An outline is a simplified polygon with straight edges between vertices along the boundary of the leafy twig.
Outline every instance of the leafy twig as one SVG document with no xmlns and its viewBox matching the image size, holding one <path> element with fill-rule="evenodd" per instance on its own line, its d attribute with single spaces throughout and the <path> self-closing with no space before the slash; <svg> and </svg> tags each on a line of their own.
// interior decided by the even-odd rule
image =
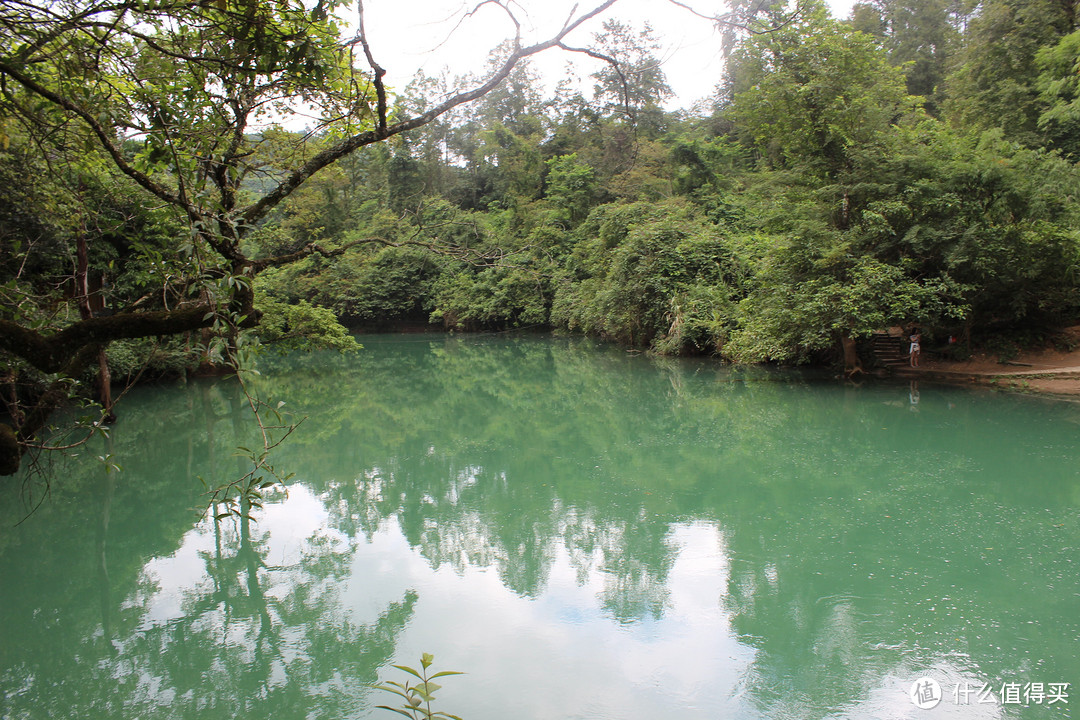
<svg viewBox="0 0 1080 720">
<path fill-rule="evenodd" d="M 393 665 L 393 667 L 415 677 L 419 682 L 414 684 L 411 680 L 404 683 L 389 680 L 374 687 L 401 697 L 406 702 L 400 707 L 393 707 L 386 705 L 380 705 L 376 708 L 387 710 L 415 720 L 433 720 L 440 718 L 447 720 L 462 720 L 457 716 L 441 711 L 431 709 L 431 703 L 435 700 L 434 693 L 443 686 L 431 681 L 441 677 L 464 674 L 457 671 L 443 671 L 428 675 L 428 668 L 433 664 L 433 654 L 423 653 L 421 660 L 421 671 L 405 665 Z"/>
</svg>

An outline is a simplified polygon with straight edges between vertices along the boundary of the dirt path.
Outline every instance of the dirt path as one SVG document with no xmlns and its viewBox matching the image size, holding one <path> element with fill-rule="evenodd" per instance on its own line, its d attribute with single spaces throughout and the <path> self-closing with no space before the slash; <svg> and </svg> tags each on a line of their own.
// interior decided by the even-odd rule
<svg viewBox="0 0 1080 720">
<path fill-rule="evenodd" d="M 1025 352 L 1004 364 L 996 357 L 988 355 L 977 355 L 966 361 L 950 361 L 936 358 L 931 354 L 924 355 L 918 368 L 903 367 L 896 370 L 896 375 L 959 382 L 970 382 L 1009 389 L 1065 396 L 1080 402 L 1080 326 L 1075 326 L 1064 331 L 1066 338 L 1075 341 L 1077 349 L 1071 351 L 1047 350 Z"/>
</svg>

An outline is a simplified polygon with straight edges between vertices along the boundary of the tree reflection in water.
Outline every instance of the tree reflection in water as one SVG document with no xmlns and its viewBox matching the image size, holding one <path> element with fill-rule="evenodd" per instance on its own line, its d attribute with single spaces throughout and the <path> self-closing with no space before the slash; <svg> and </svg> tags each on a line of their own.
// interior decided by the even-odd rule
<svg viewBox="0 0 1080 720">
<path fill-rule="evenodd" d="M 371 708 L 365 686 L 386 663 L 429 650 L 452 668 L 470 671 L 471 696 L 449 704 L 472 720 L 499 716 L 511 701 L 528 718 L 575 708 L 601 716 L 644 717 L 677 709 L 680 717 L 870 717 L 907 712 L 906 684 L 927 671 L 948 679 L 1067 681 L 1080 675 L 1078 581 L 1071 550 L 1080 538 L 1075 406 L 923 386 L 918 414 L 908 412 L 907 386 L 848 387 L 760 371 L 735 371 L 699 361 L 652 360 L 588 342 L 527 338 L 492 341 L 440 338 L 370 339 L 359 359 L 309 355 L 265 368 L 257 389 L 309 418 L 278 454 L 275 465 L 298 474 L 288 494 L 268 503 L 258 522 L 198 520 L 194 475 L 216 480 L 241 471 L 231 451 L 251 438 L 234 386 L 224 381 L 194 383 L 185 391 L 145 391 L 144 413 L 119 425 L 113 438 L 124 472 L 108 481 L 75 464 L 39 516 L 0 537 L 1 597 L 3 717 L 35 717 L 45 710 L 98 717 L 351 716 Z M 529 670 L 533 691 L 509 690 L 508 677 Z M 96 586 L 104 611 L 89 612 L 84 602 Z M 484 583 L 491 570 L 501 590 Z M 96 564 L 79 555 L 94 548 Z"/>
<path fill-rule="evenodd" d="M 105 474 L 97 464 L 70 463 L 58 471 L 52 500 L 14 531 L 7 522 L 18 509 L 8 506 L 0 555 L 0 573 L 4 579 L 0 651 L 1 717 L 201 717 L 347 717 L 368 706 L 369 687 L 394 654 L 396 639 L 411 617 L 417 597 L 413 591 L 390 603 L 372 622 L 357 622 L 334 590 L 349 565 L 354 545 L 316 534 L 306 539 L 300 558 L 280 566 L 267 561 L 274 548 L 270 532 L 245 518 L 201 519 L 206 501 L 192 482 L 194 474 L 220 478 L 245 427 L 233 386 L 219 382 L 194 384 L 188 395 L 163 394 L 174 402 L 155 402 L 114 434 L 115 453 L 124 458 L 122 474 Z M 204 429 L 204 433 L 176 433 L 185 426 Z M 96 614 L 85 599 L 100 597 Z"/>
</svg>

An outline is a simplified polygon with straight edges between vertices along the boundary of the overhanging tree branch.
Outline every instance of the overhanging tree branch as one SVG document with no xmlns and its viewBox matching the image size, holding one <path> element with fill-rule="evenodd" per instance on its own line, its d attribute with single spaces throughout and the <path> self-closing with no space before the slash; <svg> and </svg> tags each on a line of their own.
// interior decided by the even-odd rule
<svg viewBox="0 0 1080 720">
<path fill-rule="evenodd" d="M 191 212 L 195 210 L 188 204 L 184 203 L 180 196 L 176 195 L 154 181 L 149 176 L 133 167 L 128 163 L 110 135 L 94 115 L 87 109 L 40 84 L 7 62 L 0 60 L 0 74 L 10 77 L 28 90 L 61 108 L 78 116 L 92 132 L 118 169 L 156 197 Z"/>
<path fill-rule="evenodd" d="M 216 316 L 216 307 L 201 304 L 178 309 L 143 312 L 128 312 L 102 317 L 93 317 L 77 322 L 49 335 L 42 334 L 11 321 L 0 319 L 0 349 L 18 357 L 42 372 L 55 373 L 63 371 L 85 346 L 92 344 L 104 345 L 116 340 L 176 334 L 211 326 Z"/>
</svg>

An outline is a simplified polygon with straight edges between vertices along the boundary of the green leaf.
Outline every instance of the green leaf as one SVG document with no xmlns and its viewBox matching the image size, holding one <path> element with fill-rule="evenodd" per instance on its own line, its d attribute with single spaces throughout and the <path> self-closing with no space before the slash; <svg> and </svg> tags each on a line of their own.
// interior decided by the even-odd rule
<svg viewBox="0 0 1080 720">
<path fill-rule="evenodd" d="M 376 685 L 374 689 L 383 690 L 381 691 L 389 692 L 405 699 L 409 696 L 404 692 L 395 688 L 384 685 Z"/>
<path fill-rule="evenodd" d="M 459 671 L 440 671 L 430 676 L 430 679 L 453 675 L 462 675 L 467 673 Z"/>
<path fill-rule="evenodd" d="M 423 681 L 424 679 L 422 675 L 417 671 L 409 666 L 401 665 L 392 665 L 392 667 L 408 673 Z"/>
</svg>

